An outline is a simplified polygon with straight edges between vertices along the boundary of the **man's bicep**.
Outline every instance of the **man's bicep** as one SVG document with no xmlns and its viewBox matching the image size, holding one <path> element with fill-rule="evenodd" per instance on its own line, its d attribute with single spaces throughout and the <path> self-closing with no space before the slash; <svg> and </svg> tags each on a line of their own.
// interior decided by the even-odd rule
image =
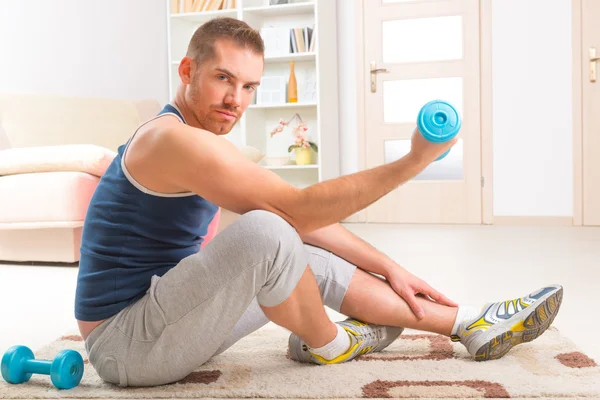
<svg viewBox="0 0 600 400">
<path fill-rule="evenodd" d="M 253 163 L 241 155 L 233 159 L 218 159 L 204 160 L 197 163 L 199 172 L 193 176 L 188 177 L 191 185 L 190 190 L 200 195 L 210 201 L 232 211 L 242 214 L 251 210 L 260 209 L 278 213 L 286 213 L 286 206 L 292 202 L 297 190 L 272 172 Z M 205 174 L 200 171 L 206 170 L 211 171 Z"/>
<path fill-rule="evenodd" d="M 177 163 L 174 168 L 177 184 L 219 206 L 237 213 L 242 214 L 252 210 L 260 209 L 273 212 L 281 216 L 294 226 L 294 221 L 289 212 L 298 194 L 298 190 L 271 171 L 261 167 L 250 161 L 231 143 L 208 132 L 201 131 L 200 135 L 191 140 L 184 135 L 176 139 L 175 147 L 172 152 L 173 161 Z"/>
</svg>

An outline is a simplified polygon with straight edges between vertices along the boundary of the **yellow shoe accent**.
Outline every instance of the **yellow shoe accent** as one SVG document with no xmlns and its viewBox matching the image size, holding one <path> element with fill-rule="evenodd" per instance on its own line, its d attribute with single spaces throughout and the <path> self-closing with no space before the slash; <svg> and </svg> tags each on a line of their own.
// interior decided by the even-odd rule
<svg viewBox="0 0 600 400">
<path fill-rule="evenodd" d="M 533 313 L 527 317 L 524 322 L 524 326 L 528 328 L 533 328 L 536 323 L 534 319 L 534 315 Z"/>
<path fill-rule="evenodd" d="M 466 328 L 467 331 L 475 330 L 479 329 L 484 330 L 486 330 L 493 325 L 486 321 L 484 317 L 481 317 L 481 318 Z"/>
<path fill-rule="evenodd" d="M 359 340 L 355 345 L 350 347 L 346 352 L 335 358 L 331 360 L 328 360 L 319 355 L 315 354 L 311 352 L 309 353 L 313 354 L 311 355 L 324 364 L 334 364 L 341 363 L 347 360 L 361 343 Z"/>
<path fill-rule="evenodd" d="M 524 303 L 522 298 L 519 298 L 518 301 L 522 307 L 524 309 L 530 306 L 529 304 Z"/>
<path fill-rule="evenodd" d="M 527 330 L 527 329 L 524 325 L 524 321 L 519 321 L 517 324 L 513 325 L 510 329 L 510 331 L 515 332 L 523 332 Z"/>
<path fill-rule="evenodd" d="M 539 307 L 537 311 L 538 315 L 538 319 L 539 318 L 541 322 L 544 322 L 548 317 L 543 307 Z"/>
<path fill-rule="evenodd" d="M 360 336 L 360 334 L 344 326 L 342 326 L 342 328 L 351 334 L 356 337 L 356 336 Z"/>
<path fill-rule="evenodd" d="M 550 313 L 552 313 L 553 314 L 557 306 L 556 302 L 554 297 L 550 297 L 552 298 L 549 298 L 547 303 Z"/>
<path fill-rule="evenodd" d="M 495 338 L 490 342 L 490 346 L 491 348 L 495 347 L 500 344 L 500 341 L 496 338 Z"/>
</svg>

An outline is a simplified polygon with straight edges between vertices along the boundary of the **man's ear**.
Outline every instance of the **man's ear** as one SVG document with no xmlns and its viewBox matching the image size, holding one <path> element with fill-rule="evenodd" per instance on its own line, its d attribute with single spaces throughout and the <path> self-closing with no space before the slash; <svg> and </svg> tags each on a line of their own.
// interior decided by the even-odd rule
<svg viewBox="0 0 600 400">
<path fill-rule="evenodd" d="M 190 84 L 192 80 L 191 78 L 193 74 L 193 69 L 195 69 L 196 65 L 190 57 L 186 56 L 180 61 L 178 72 L 182 82 L 185 84 Z"/>
</svg>

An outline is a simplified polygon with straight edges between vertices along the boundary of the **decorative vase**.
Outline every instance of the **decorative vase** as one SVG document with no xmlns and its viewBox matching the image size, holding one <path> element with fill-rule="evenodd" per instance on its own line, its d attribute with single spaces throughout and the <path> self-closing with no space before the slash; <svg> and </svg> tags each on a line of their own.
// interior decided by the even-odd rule
<svg viewBox="0 0 600 400">
<path fill-rule="evenodd" d="M 310 147 L 308 148 L 295 148 L 294 151 L 295 151 L 296 163 L 298 165 L 306 165 L 311 164 L 311 149 Z"/>
<path fill-rule="evenodd" d="M 298 101 L 298 97 L 297 82 L 295 74 L 294 61 L 290 61 L 290 74 L 288 83 L 287 94 L 287 101 L 290 103 L 297 103 Z"/>
</svg>

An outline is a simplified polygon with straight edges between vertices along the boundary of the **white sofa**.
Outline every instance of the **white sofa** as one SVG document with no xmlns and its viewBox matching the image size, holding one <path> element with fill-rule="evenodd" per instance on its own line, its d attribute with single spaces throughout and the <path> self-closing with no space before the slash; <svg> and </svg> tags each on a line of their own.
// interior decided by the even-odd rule
<svg viewBox="0 0 600 400">
<path fill-rule="evenodd" d="M 0 93 L 0 261 L 12 262 L 73 263 L 79 261 L 82 227 L 89 203 L 101 176 L 116 153 L 118 147 L 126 142 L 140 124 L 156 115 L 162 107 L 156 100 L 129 101 L 117 99 L 95 98 L 31 94 L 12 94 Z M 238 214 L 222 209 L 211 224 L 204 244 L 238 218 Z M 259 150 L 250 146 L 239 148 L 248 159 L 258 163 L 264 156 Z M 61 156 L 71 159 L 71 163 L 61 162 Z M 16 166 L 6 174 L 7 166 Z"/>
<path fill-rule="evenodd" d="M 12 94 L 0 93 L 0 158 L 4 153 L 4 175 L 0 177 L 0 261 L 73 263 L 78 261 L 82 226 L 90 199 L 103 172 L 121 144 L 125 143 L 140 123 L 150 118 L 160 111 L 161 107 L 157 101 L 145 100 L 137 102 L 117 99 L 89 98 L 38 94 Z M 76 156 L 86 162 L 81 167 L 49 165 L 41 162 L 42 156 L 50 159 L 71 148 Z M 16 170 L 6 174 L 6 164 L 16 165 Z M 38 157 L 38 163 L 26 160 L 25 156 Z M 18 149 L 3 152 L 7 148 Z"/>
</svg>

